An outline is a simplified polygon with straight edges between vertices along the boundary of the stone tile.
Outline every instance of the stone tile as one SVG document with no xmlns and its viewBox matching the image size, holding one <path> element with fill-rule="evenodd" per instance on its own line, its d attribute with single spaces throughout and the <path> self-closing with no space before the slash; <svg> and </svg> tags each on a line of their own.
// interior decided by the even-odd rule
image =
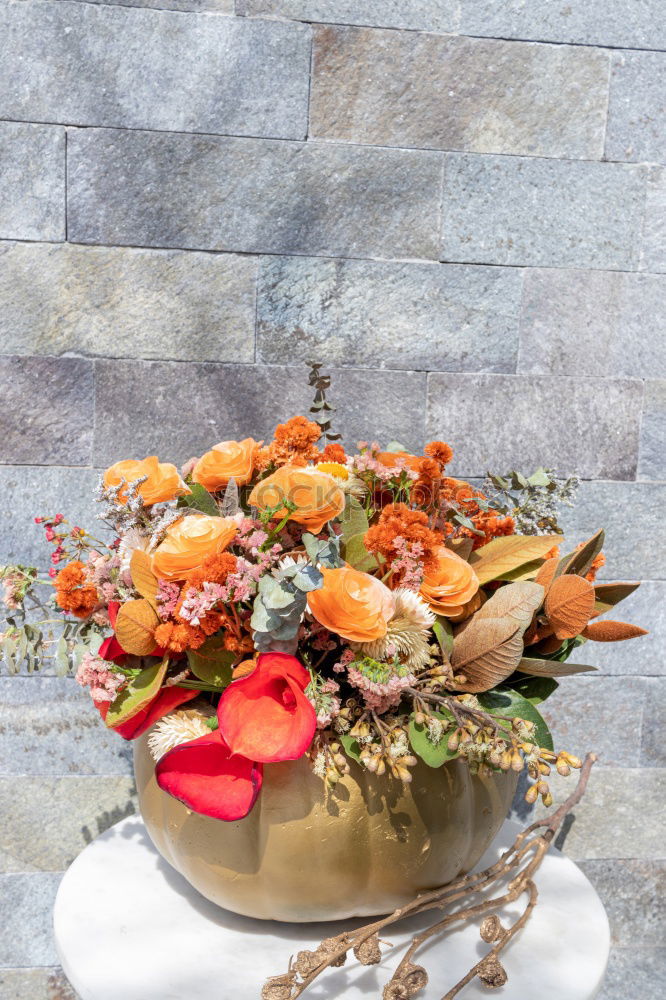
<svg viewBox="0 0 666 1000">
<path fill-rule="evenodd" d="M 0 122 L 0 238 L 9 239 L 60 241 L 65 240 L 65 129 L 14 122 Z"/>
<path fill-rule="evenodd" d="M 564 270 L 546 268 L 526 270 L 525 274 L 520 331 L 519 371 L 560 375 L 621 375 L 643 377 L 666 376 L 666 277 L 661 275 L 624 273 L 615 271 Z"/>
<path fill-rule="evenodd" d="M 637 944 L 637 931 L 639 931 L 641 948 L 656 947 L 662 944 L 666 935 L 666 865 L 665 861 L 607 860 L 590 860 L 581 862 L 580 866 L 599 894 L 606 909 L 610 922 L 613 945 L 629 947 Z"/>
<path fill-rule="evenodd" d="M 602 526 L 606 533 L 605 557 L 606 564 L 599 573 L 601 579 L 614 580 L 666 579 L 666 565 L 663 558 L 666 548 L 666 526 L 663 515 L 666 499 L 666 483 L 637 483 L 583 482 L 579 490 L 574 508 L 563 508 L 560 523 L 565 534 L 567 545 L 571 547 L 590 536 Z M 641 640 L 632 640 L 638 657 Z M 624 611 L 624 604 L 618 609 Z"/>
<path fill-rule="evenodd" d="M 588 751 L 600 755 L 600 767 L 609 768 L 638 766 L 639 756 L 637 746 L 647 687 L 647 679 L 640 677 L 606 677 L 595 675 L 580 675 L 561 679 L 558 688 L 540 708 L 551 730 L 556 748 L 567 750 L 582 759 Z M 594 650 L 591 643 L 572 657 L 573 661 L 594 665 L 601 662 L 603 654 L 599 643 Z M 625 736 L 619 735 L 617 726 L 609 723 L 621 711 L 627 711 L 629 705 L 633 724 L 621 728 Z"/>
<path fill-rule="evenodd" d="M 607 160 L 626 160 L 636 162 L 664 162 L 666 155 L 666 53 L 660 52 L 633 52 L 613 52 L 611 67 L 610 88 L 605 154 Z"/>
<path fill-rule="evenodd" d="M 0 871 L 10 872 L 57 871 L 67 868 L 89 842 L 113 824 L 137 811 L 133 778 L 127 777 L 73 777 L 53 778 L 20 776 L 0 779 Z"/>
<path fill-rule="evenodd" d="M 26 466 L 0 466 L 0 565 L 19 562 L 47 569 L 52 548 L 45 540 L 43 527 L 34 523 L 34 517 L 62 512 L 72 524 L 79 524 L 96 535 L 105 529 L 97 521 L 99 506 L 93 499 L 93 492 L 99 475 L 91 469 Z"/>
<path fill-rule="evenodd" d="M 185 12 L 212 12 L 226 14 L 234 14 L 234 0 L 77 0 L 77 2 L 85 2 L 105 4 L 109 3 L 129 7 L 138 7 L 162 9 Z"/>
<path fill-rule="evenodd" d="M 638 471 L 640 479 L 653 480 L 666 480 L 666 453 L 664 445 L 666 438 L 666 379 L 653 380 L 649 379 L 645 383 L 645 393 L 641 431 L 641 442 Z"/>
<path fill-rule="evenodd" d="M 631 479 L 635 476 L 643 384 L 634 380 L 547 377 L 485 374 L 455 374 L 433 373 L 429 375 L 427 431 L 429 438 L 446 438 L 455 450 L 450 474 L 468 477 L 483 476 L 489 470 L 503 472 L 515 467 L 528 474 L 543 464 L 568 475 L 574 471 L 585 478 Z"/>
<path fill-rule="evenodd" d="M 602 644 L 590 642 L 578 653 L 583 660 L 599 667 L 600 672 L 605 675 L 666 675 L 666 582 L 645 580 L 639 588 L 607 614 L 606 618 L 634 623 L 649 630 L 649 635 L 630 640 Z M 613 535 L 609 530 L 606 553 L 611 556 L 616 547 Z M 600 523 L 604 522 L 605 509 L 600 514 Z M 644 566 L 643 573 L 650 572 L 651 566 Z"/>
<path fill-rule="evenodd" d="M 422 30 L 456 32 L 459 19 L 459 0 L 412 0 L 407 4 L 399 0 L 236 0 L 236 11 L 237 15 L 277 16 L 307 21 L 363 25 Z"/>
<path fill-rule="evenodd" d="M 72 242 L 236 250 L 252 252 L 436 258 L 440 192 L 441 158 L 438 153 L 210 137 L 91 129 L 74 133 L 69 139 L 69 231 Z"/>
<path fill-rule="evenodd" d="M 601 761 L 595 767 L 584 797 L 574 810 L 574 820 L 566 829 L 564 839 L 559 834 L 555 842 L 572 860 L 626 859 L 650 862 L 664 856 L 662 825 L 666 820 L 666 769 L 650 768 L 624 768 L 604 767 Z M 547 810 L 540 804 L 535 807 L 532 818 L 542 817 L 567 798 L 575 786 L 576 777 L 574 773 L 566 779 L 555 774 L 548 778 L 554 799 L 554 806 Z M 645 819 L 646 808 L 649 808 L 649 820 Z"/>
<path fill-rule="evenodd" d="M 33 2 L 24 4 L 4 3 L 0 6 L 0 35 L 5 40 L 3 70 L 0 80 L 0 116 L 7 118 L 88 126 L 265 136 L 301 139 L 306 135 L 311 40 L 309 30 L 302 25 L 218 17 L 184 17 L 179 13 L 93 3 Z"/>
<path fill-rule="evenodd" d="M 0 735 L 3 745 L 3 754 L 0 763 L 0 775 L 56 775 L 127 775 L 131 773 L 131 744 L 105 728 L 89 697 L 72 678 L 0 676 Z"/>
<path fill-rule="evenodd" d="M 206 360 L 252 362 L 254 358 L 255 288 L 257 261 L 252 257 L 191 252 L 16 243 L 0 244 L 0 339 L 6 354 L 82 354 L 90 356 L 159 358 L 185 361 Z"/>
<path fill-rule="evenodd" d="M 0 999 L 5 1000 L 77 1000 L 77 996 L 68 982 L 61 968 L 32 968 L 0 969 Z"/>
<path fill-rule="evenodd" d="M 623 0 L 528 0 L 465 0 L 461 4 L 461 16 L 458 30 L 464 34 L 612 46 L 634 48 L 655 48 L 666 47 L 666 27 L 661 0 L 632 0 L 631 4 Z"/>
<path fill-rule="evenodd" d="M 607 974 L 598 1000 L 631 1000 L 644 997 L 653 1000 L 666 1000 L 666 948 L 642 948 L 636 940 L 629 948 L 614 948 L 611 953 Z M 635 936 L 640 938 L 640 929 Z"/>
<path fill-rule="evenodd" d="M 313 357 L 329 363 L 363 365 L 378 368 L 461 370 L 515 372 L 517 345 L 517 317 L 520 307 L 522 273 L 517 269 L 452 265 L 280 257 L 261 261 L 257 311 L 258 354 L 263 362 L 278 363 L 285 358 L 305 361 Z"/>
<path fill-rule="evenodd" d="M 156 454 L 179 465 L 221 440 L 247 436 L 271 440 L 276 424 L 296 414 L 307 414 L 313 398 L 305 367 L 189 365 L 186 372 L 180 365 L 164 363 L 97 362 L 97 405 L 95 465 L 106 466 L 121 458 Z M 341 369 L 330 372 L 334 380 L 328 398 L 337 411 L 332 419 L 348 445 L 375 437 L 386 442 L 396 439 L 413 449 L 423 444 L 425 373 L 354 371 Z M 182 411 L 172 403 L 183 393 L 183 378 L 187 378 L 188 420 L 182 420 Z M 142 405 L 142 386 L 151 385 L 150 395 Z"/>
<path fill-rule="evenodd" d="M 3 400 L 3 420 L 0 444 L 0 463 L 35 464 L 90 465 L 94 390 L 92 364 L 87 360 L 68 358 L 64 359 L 0 356 L 0 383 Z"/>
<path fill-rule="evenodd" d="M 643 248 L 641 264 L 641 268 L 649 271 L 666 272 L 666 168 L 655 167 L 650 170 L 648 178 L 643 235 Z"/>
<path fill-rule="evenodd" d="M 664 718 L 666 714 L 666 680 L 662 677 L 651 677 L 646 679 L 646 699 L 642 730 L 641 764 L 648 767 L 666 767 L 666 748 L 664 740 Z M 662 650 L 662 665 L 664 655 Z"/>
<path fill-rule="evenodd" d="M 326 26 L 315 31 L 309 132 L 319 138 L 381 145 L 553 157 L 598 159 L 602 157 L 608 93 L 609 58 L 606 52 L 584 47 L 546 46 L 534 44 L 349 27 Z"/>
<path fill-rule="evenodd" d="M 0 966 L 55 966 L 58 962 L 52 931 L 52 910 L 62 873 L 10 874 L 0 875 Z"/>
<path fill-rule="evenodd" d="M 635 269 L 637 265 L 646 180 L 646 168 L 627 164 L 580 162 L 531 158 L 447 154 L 445 169 L 441 260 L 555 267 L 595 267 L 611 269 Z"/>
</svg>

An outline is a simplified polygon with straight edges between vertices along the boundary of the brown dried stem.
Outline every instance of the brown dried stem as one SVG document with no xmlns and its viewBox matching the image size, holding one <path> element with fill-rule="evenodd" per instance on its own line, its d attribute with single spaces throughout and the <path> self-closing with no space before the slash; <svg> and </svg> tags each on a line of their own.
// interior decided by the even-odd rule
<svg viewBox="0 0 666 1000">
<path fill-rule="evenodd" d="M 380 934 L 385 928 L 414 915 L 433 909 L 444 909 L 461 900 L 470 900 L 469 905 L 445 916 L 425 930 L 414 935 L 383 996 L 414 995 L 421 988 L 413 989 L 414 973 L 417 969 L 421 985 L 427 980 L 425 971 L 414 965 L 412 959 L 425 942 L 454 925 L 490 915 L 524 894 L 528 897 L 525 909 L 508 929 L 497 922 L 497 932 L 492 936 L 493 946 L 441 1000 L 452 1000 L 477 976 L 488 986 L 499 986 L 507 979 L 499 960 L 500 953 L 526 924 L 537 902 L 538 891 L 533 878 L 565 818 L 584 795 L 596 755 L 591 753 L 585 758 L 576 787 L 572 794 L 551 816 L 536 821 L 519 834 L 511 847 L 492 865 L 483 871 L 462 876 L 448 885 L 420 894 L 413 901 L 390 914 L 353 931 L 345 932 L 324 942 L 313 952 L 299 953 L 299 961 L 290 965 L 287 974 L 270 978 L 262 991 L 262 1000 L 296 1000 L 327 968 L 338 966 L 352 949 L 358 953 L 359 946 Z M 506 890 L 488 898 L 478 898 L 479 894 L 510 877 Z M 409 986 L 407 993 L 399 994 L 400 986 Z M 306 964 L 299 970 L 301 956 Z M 396 993 L 390 992 L 392 986 L 396 987 Z"/>
</svg>

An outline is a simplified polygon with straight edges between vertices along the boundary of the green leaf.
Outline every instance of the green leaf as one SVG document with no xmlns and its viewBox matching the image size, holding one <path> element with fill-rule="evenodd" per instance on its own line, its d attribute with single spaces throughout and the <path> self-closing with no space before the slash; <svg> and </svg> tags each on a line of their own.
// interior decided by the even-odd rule
<svg viewBox="0 0 666 1000">
<path fill-rule="evenodd" d="M 560 683 L 551 677 L 519 676 L 507 683 L 509 687 L 515 690 L 534 706 L 538 705 L 547 699 L 558 687 Z"/>
<path fill-rule="evenodd" d="M 364 539 L 364 534 L 357 534 L 349 539 L 345 545 L 344 552 L 344 560 L 355 569 L 366 572 L 377 567 L 377 560 L 373 554 L 369 553 L 365 546 Z"/>
<path fill-rule="evenodd" d="M 342 529 L 342 534 L 344 543 L 355 536 L 367 532 L 369 525 L 368 518 L 363 506 L 355 497 L 348 496 L 346 502 L 340 521 Z"/>
<path fill-rule="evenodd" d="M 439 644 L 445 659 L 449 661 L 453 648 L 453 629 L 449 620 L 442 616 L 436 616 L 436 620 L 432 628 L 434 634 Z"/>
<path fill-rule="evenodd" d="M 191 483 L 189 486 L 191 493 L 180 497 L 178 504 L 180 506 L 186 506 L 190 508 L 212 516 L 219 516 L 219 509 L 214 499 L 208 491 L 199 483 Z"/>
<path fill-rule="evenodd" d="M 222 689 L 228 686 L 232 679 L 232 664 L 236 658 L 235 654 L 222 647 L 223 637 L 216 635 L 211 637 L 200 647 L 196 651 L 188 650 L 187 655 L 189 666 L 194 676 L 208 684 L 218 686 Z"/>
<path fill-rule="evenodd" d="M 553 751 L 553 740 L 547 724 L 534 705 L 514 688 L 502 687 L 478 695 L 478 701 L 482 708 L 490 713 L 510 720 L 517 717 L 535 723 L 534 740 L 539 746 Z"/>
<path fill-rule="evenodd" d="M 55 651 L 55 670 L 56 676 L 62 677 L 67 675 L 70 665 L 68 651 L 68 645 L 64 636 L 61 636 L 57 643 Z"/>
<path fill-rule="evenodd" d="M 360 763 L 360 757 L 361 747 L 357 740 L 349 734 L 342 734 L 340 737 L 340 741 L 344 749 L 347 756 Z"/>
<path fill-rule="evenodd" d="M 110 706 L 105 720 L 107 727 L 114 727 L 131 719 L 150 703 L 157 696 L 165 676 L 169 661 L 167 656 L 162 661 L 144 669 L 120 692 Z"/>
<path fill-rule="evenodd" d="M 439 767 L 458 756 L 458 751 L 449 751 L 448 746 L 448 737 L 450 733 L 444 733 L 439 743 L 435 744 L 430 738 L 427 724 L 416 724 L 413 714 L 410 718 L 408 730 L 410 743 L 415 753 L 429 766 L 435 768 Z M 446 708 L 441 711 L 429 713 L 434 717 L 445 723 L 455 722 L 454 717 Z"/>
</svg>

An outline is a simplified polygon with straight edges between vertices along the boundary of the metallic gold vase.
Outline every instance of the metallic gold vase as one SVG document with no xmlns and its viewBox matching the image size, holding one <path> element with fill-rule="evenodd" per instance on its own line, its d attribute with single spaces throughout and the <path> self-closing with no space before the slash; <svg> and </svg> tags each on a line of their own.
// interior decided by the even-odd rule
<svg viewBox="0 0 666 1000">
<path fill-rule="evenodd" d="M 405 788 L 397 780 L 376 776 L 357 766 L 328 794 L 307 759 L 264 766 L 263 788 L 252 812 L 241 821 L 228 823 L 196 814 L 157 787 L 146 734 L 135 742 L 135 772 L 141 812 L 151 838 L 164 858 L 204 896 L 228 910 L 251 917 L 294 922 L 329 920 L 386 913 L 409 901 L 420 891 L 445 884 L 475 865 L 504 821 L 518 779 L 514 772 L 494 774 L 487 778 L 471 775 L 466 764 L 455 760 L 435 770 L 420 762 L 413 770 L 413 782 Z"/>
</svg>

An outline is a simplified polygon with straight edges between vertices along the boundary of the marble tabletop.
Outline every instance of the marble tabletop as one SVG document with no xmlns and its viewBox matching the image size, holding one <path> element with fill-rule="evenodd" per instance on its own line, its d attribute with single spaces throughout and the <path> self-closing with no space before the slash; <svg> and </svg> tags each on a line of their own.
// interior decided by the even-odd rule
<svg viewBox="0 0 666 1000">
<path fill-rule="evenodd" d="M 65 973 L 83 1000 L 258 1000 L 265 978 L 285 971 L 291 955 L 351 926 L 353 922 L 299 925 L 260 921 L 234 915 L 205 900 L 158 855 L 139 818 L 129 817 L 104 833 L 76 858 L 61 882 L 54 910 L 55 942 Z M 596 892 L 576 865 L 553 848 L 536 874 L 540 900 L 528 924 L 505 951 L 502 960 L 509 977 L 507 985 L 491 993 L 477 981 L 461 993 L 463 1000 L 493 997 L 509 1000 L 591 1000 L 599 993 L 611 947 L 608 920 Z M 397 960 L 397 946 L 426 922 L 418 917 L 385 935 L 394 947 L 386 949 L 380 966 L 362 967 L 354 961 L 328 973 L 305 994 L 315 1000 L 367 1000 L 379 998 Z M 480 940 L 477 924 L 452 932 L 419 952 L 431 981 L 418 1000 L 438 1000 L 489 947 Z M 486 867 L 512 842 L 519 827 L 508 821 L 479 865 Z M 515 906 L 506 909 L 506 915 L 519 912 Z"/>
</svg>

